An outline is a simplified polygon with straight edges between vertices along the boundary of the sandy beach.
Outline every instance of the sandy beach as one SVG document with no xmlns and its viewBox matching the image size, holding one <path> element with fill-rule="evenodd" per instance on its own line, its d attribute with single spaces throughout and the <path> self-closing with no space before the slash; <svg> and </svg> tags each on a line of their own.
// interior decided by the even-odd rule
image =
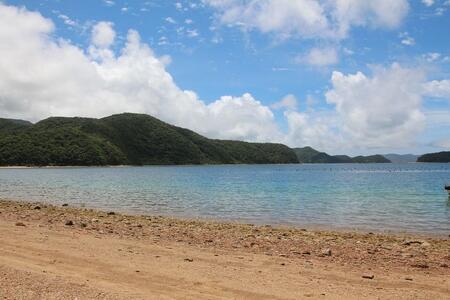
<svg viewBox="0 0 450 300">
<path fill-rule="evenodd" d="M 113 212 L 103 212 L 86 209 L 2 200 L 0 204 L 0 299 L 305 299 L 448 299 L 450 295 L 450 239 L 446 237 L 431 237 L 348 232 L 311 231 L 299 228 L 279 228 L 246 224 L 222 223 L 151 216 L 128 216 Z"/>
</svg>

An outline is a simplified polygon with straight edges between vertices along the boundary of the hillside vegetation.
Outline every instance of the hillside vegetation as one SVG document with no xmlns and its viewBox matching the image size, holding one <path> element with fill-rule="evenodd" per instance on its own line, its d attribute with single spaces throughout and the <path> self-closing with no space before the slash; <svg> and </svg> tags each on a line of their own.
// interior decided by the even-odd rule
<svg viewBox="0 0 450 300">
<path fill-rule="evenodd" d="M 137 165 L 172 164 L 200 164 L 279 163 L 297 163 L 298 159 L 293 150 L 284 145 L 267 143 L 252 143 L 209 139 L 189 130 L 170 125 L 148 115 L 127 113 L 99 119 L 52 117 L 34 124 L 19 120 L 0 119 L 0 165 L 5 166 L 11 165 L 24 166 L 44 166 L 53 165 L 57 166 L 120 165 L 124 164 Z"/>
<path fill-rule="evenodd" d="M 450 161 L 450 151 L 444 151 L 442 152 L 441 152 L 425 154 L 421 156 L 417 159 L 417 162 L 428 162 L 445 163 L 449 163 Z"/>
<path fill-rule="evenodd" d="M 332 156 L 324 152 L 320 152 L 310 147 L 306 147 L 302 148 L 294 148 L 294 150 L 300 163 L 389 163 L 391 162 L 382 155 L 362 156 L 358 156 L 353 158 L 346 155 L 338 155 Z"/>
</svg>

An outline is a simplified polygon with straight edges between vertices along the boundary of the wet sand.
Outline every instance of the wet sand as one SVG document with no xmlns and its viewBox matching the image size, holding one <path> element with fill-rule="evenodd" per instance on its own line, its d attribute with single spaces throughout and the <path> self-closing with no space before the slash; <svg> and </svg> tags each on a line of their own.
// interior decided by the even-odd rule
<svg viewBox="0 0 450 300">
<path fill-rule="evenodd" d="M 296 228 L 283 228 L 232 223 L 223 223 L 152 216 L 129 216 L 111 212 L 103 212 L 85 209 L 0 200 L 0 299 L 305 299 L 450 299 L 450 239 L 446 237 L 433 237 L 346 232 L 313 231 Z"/>
</svg>

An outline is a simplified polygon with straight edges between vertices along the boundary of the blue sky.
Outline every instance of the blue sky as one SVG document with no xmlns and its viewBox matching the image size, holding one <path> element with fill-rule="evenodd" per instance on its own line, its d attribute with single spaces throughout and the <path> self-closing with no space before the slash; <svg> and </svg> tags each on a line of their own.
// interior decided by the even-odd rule
<svg viewBox="0 0 450 300">
<path fill-rule="evenodd" d="M 417 153 L 450 149 L 450 0 L 420 1 L 395 0 L 341 1 L 280 0 L 126 1 L 115 0 L 69 1 L 47 0 L 43 1 L 3 1 L 3 6 L 10 8 L 10 17 L 18 22 L 27 22 L 23 14 L 34 12 L 40 17 L 35 22 L 52 22 L 53 28 L 26 34 L 46 37 L 33 45 L 17 43 L 33 53 L 50 45 L 57 47 L 61 57 L 65 57 L 67 44 L 78 49 L 103 76 L 97 87 L 99 94 L 112 93 L 117 102 L 89 98 L 88 103 L 46 101 L 43 97 L 64 97 L 64 93 L 39 81 L 32 84 L 42 87 L 38 96 L 36 90 L 0 95 L 0 105 L 6 113 L 5 117 L 21 117 L 36 120 L 53 115 L 83 115 L 97 117 L 122 109 L 152 114 L 168 122 L 190 128 L 211 137 L 282 142 L 292 146 L 312 146 L 334 153 L 366 154 L 384 152 Z M 113 87 L 106 91 L 105 71 L 125 72 L 119 58 L 124 56 L 124 50 L 130 43 L 129 29 L 135 30 L 140 36 L 140 44 L 152 50 L 145 57 L 139 56 L 126 70 L 141 77 L 128 85 L 122 84 L 120 91 Z M 67 98 L 96 94 L 92 92 L 67 89 Z M 96 29 L 108 41 L 101 45 L 94 41 L 94 27 L 104 24 Z M 163 83 L 147 80 L 145 76 L 172 77 Z M 92 52 L 94 48 L 111 52 L 109 59 Z M 39 54 L 34 62 L 44 65 L 48 55 Z M 78 79 L 69 78 L 61 84 L 81 85 Z M 35 99 L 33 105 L 17 105 L 26 98 Z M 147 62 L 145 71 L 139 70 L 139 57 Z M 0 36 L 8 43 L 11 36 L 7 32 Z M 173 97 L 164 94 L 165 89 L 173 90 Z M 162 65 L 154 65 L 149 59 L 156 59 Z M 25 34 L 18 28 L 14 36 Z M 66 78 L 61 70 L 57 78 Z M 18 79 L 7 77 L 7 83 Z M 145 88 L 135 87 L 141 81 Z M 16 82 L 10 89 L 24 82 Z"/>
</svg>

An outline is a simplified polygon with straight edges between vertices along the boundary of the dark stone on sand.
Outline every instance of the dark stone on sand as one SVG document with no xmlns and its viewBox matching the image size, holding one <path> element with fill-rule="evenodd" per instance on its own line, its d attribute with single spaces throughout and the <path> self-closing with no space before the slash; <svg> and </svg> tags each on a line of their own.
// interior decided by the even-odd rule
<svg viewBox="0 0 450 300">
<path fill-rule="evenodd" d="M 26 225 L 24 223 L 20 222 L 16 222 L 15 225 L 16 226 L 25 227 Z"/>
<path fill-rule="evenodd" d="M 67 207 L 68 205 L 69 204 L 65 203 L 61 205 L 64 207 Z"/>
<path fill-rule="evenodd" d="M 33 208 L 35 210 L 39 210 L 42 208 L 38 205 Z"/>
<path fill-rule="evenodd" d="M 69 220 L 67 221 L 66 221 L 65 225 L 68 226 L 73 226 L 74 225 L 73 221 Z"/>
<path fill-rule="evenodd" d="M 409 277 L 406 277 L 405 280 L 409 281 L 413 281 L 413 278 Z"/>
<path fill-rule="evenodd" d="M 115 212 L 111 212 L 113 211 L 109 212 L 106 214 L 110 216 L 115 215 Z"/>
<path fill-rule="evenodd" d="M 86 228 L 87 226 L 87 224 L 86 223 L 82 223 L 79 225 L 83 228 Z"/>
<path fill-rule="evenodd" d="M 416 264 L 412 264 L 411 267 L 418 268 L 420 268 L 425 269 L 430 267 L 425 263 L 414 263 Z"/>
<path fill-rule="evenodd" d="M 372 274 L 365 274 L 361 276 L 363 277 L 361 278 L 368 279 L 374 279 L 374 275 Z"/>
<path fill-rule="evenodd" d="M 185 258 L 184 261 L 189 262 L 193 262 L 193 259 L 191 258 Z"/>
</svg>

